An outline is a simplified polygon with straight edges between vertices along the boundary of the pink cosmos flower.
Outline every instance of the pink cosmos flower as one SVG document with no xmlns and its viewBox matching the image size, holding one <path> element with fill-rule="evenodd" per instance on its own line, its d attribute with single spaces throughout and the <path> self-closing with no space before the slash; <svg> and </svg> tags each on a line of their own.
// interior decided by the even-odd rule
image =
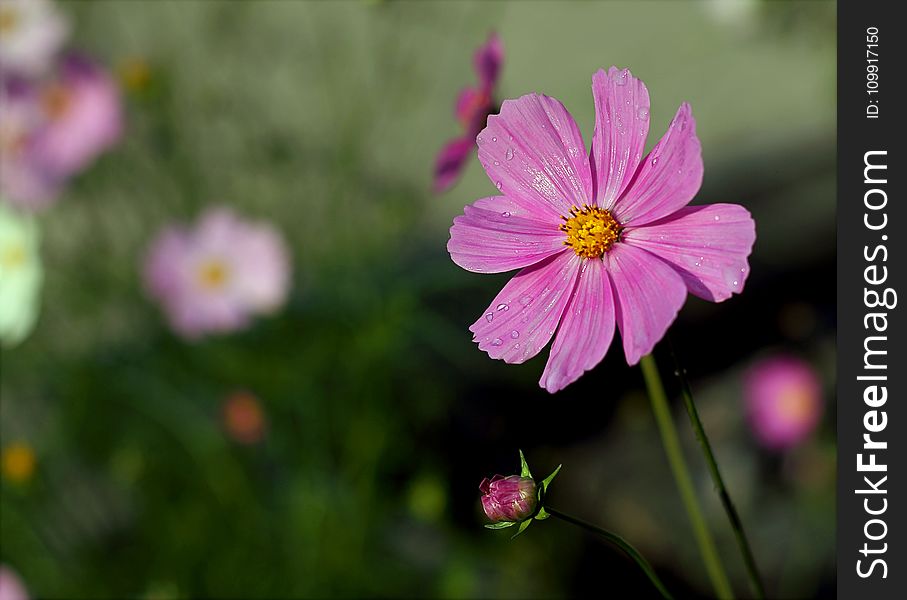
<svg viewBox="0 0 907 600">
<path fill-rule="evenodd" d="M 98 156 L 107 150 L 119 140 L 123 126 L 120 94 L 116 84 L 109 74 L 98 65 L 83 57 L 70 55 L 61 64 L 57 77 L 44 85 L 41 91 L 41 102 L 46 121 L 35 141 L 36 158 L 45 170 L 59 177 L 68 177 L 87 168 Z"/>
<path fill-rule="evenodd" d="M 487 117 L 495 110 L 494 89 L 497 83 L 503 58 L 503 46 L 498 36 L 493 32 L 485 44 L 478 49 L 474 56 L 474 67 L 479 80 L 479 87 L 467 87 L 461 91 L 456 101 L 454 113 L 464 131 L 464 135 L 448 142 L 439 153 L 436 160 L 434 179 L 434 190 L 439 193 L 449 188 L 459 176 L 467 159 L 475 148 L 475 138 L 485 125 Z"/>
<path fill-rule="evenodd" d="M 761 360 L 752 366 L 744 376 L 744 391 L 748 421 L 757 440 L 765 447 L 771 450 L 785 450 L 797 445 L 809 437 L 819 423 L 823 410 L 822 388 L 818 377 L 809 364 L 797 358 L 782 355 Z"/>
<path fill-rule="evenodd" d="M 97 65 L 81 57 L 70 56 L 63 60 L 54 76 L 38 83 L 15 79 L 5 81 L 3 87 L 4 110 L 0 120 L 0 148 L 4 151 L 0 163 L 0 190 L 13 203 L 22 208 L 34 210 L 45 208 L 55 200 L 67 180 L 90 165 L 95 159 L 118 141 L 122 131 L 122 111 L 118 89 L 110 76 Z"/>
<path fill-rule="evenodd" d="M 5 565 L 0 565 L 0 600 L 28 600 L 28 594 L 23 583 L 17 574 L 10 568 Z"/>
<path fill-rule="evenodd" d="M 522 363 L 540 352 L 558 330 L 540 384 L 551 393 L 561 389 L 603 360 L 617 327 L 621 334 L 626 361 L 632 366 L 651 350 L 672 323 L 689 292 L 711 301 L 720 302 L 741 291 L 749 271 L 747 259 L 756 237 L 751 215 L 739 204 L 687 205 L 700 188 L 703 172 L 700 144 L 689 104 L 682 104 L 664 136 L 644 158 L 643 151 L 649 127 L 649 97 L 645 85 L 628 71 L 613 67 L 592 76 L 596 123 L 589 155 L 576 123 L 560 101 L 535 93 L 504 102 L 499 115 L 488 117 L 488 125 L 477 138 L 479 160 L 501 194 L 479 199 L 454 220 L 448 250 L 454 262 L 470 272 L 491 273 L 522 269 L 502 290 L 470 329 L 481 350 L 508 363 Z"/>
<path fill-rule="evenodd" d="M 173 329 L 189 340 L 211 333 L 234 331 L 246 327 L 253 316 L 275 312 L 282 304 L 288 292 L 290 273 L 289 256 L 281 236 L 268 224 L 245 221 L 226 208 L 214 208 L 204 213 L 196 227 L 170 226 L 160 233 L 152 244 L 145 263 L 144 272 L 146 287 L 150 295 L 160 302 Z"/>
<path fill-rule="evenodd" d="M 47 0 L 0 0 L 0 70 L 29 76 L 40 75 L 49 67 L 68 36 L 69 30 L 67 22 L 53 4 Z"/>
</svg>

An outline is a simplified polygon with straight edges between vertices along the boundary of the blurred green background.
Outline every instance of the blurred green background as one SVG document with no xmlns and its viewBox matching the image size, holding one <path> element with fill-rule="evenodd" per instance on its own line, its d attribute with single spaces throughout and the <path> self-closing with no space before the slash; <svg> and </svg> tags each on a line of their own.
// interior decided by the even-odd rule
<svg viewBox="0 0 907 600">
<path fill-rule="evenodd" d="M 440 197 L 429 193 L 434 154 L 459 132 L 451 111 L 458 90 L 473 83 L 472 53 L 494 29 L 506 48 L 499 99 L 539 90 L 566 103 L 589 144 L 593 123 L 590 77 L 599 67 L 626 66 L 647 83 L 652 100 L 650 149 L 682 100 L 691 102 L 703 148 L 706 180 L 696 202 L 737 202 L 755 214 L 758 238 L 745 294 L 717 306 L 691 297 L 671 334 L 690 375 L 702 415 L 773 597 L 824 596 L 834 591 L 834 404 L 835 4 L 828 2 L 482 2 L 102 1 L 61 3 L 74 24 L 74 43 L 112 67 L 147 65 L 147 84 L 125 91 L 129 125 L 123 143 L 75 182 L 59 205 L 41 217 L 46 282 L 39 326 L 25 344 L 2 352 L 2 442 L 25 441 L 38 457 L 35 472 L 27 482 L 2 481 L 1 559 L 15 567 L 36 597 L 567 597 L 610 589 L 650 593 L 647 581 L 616 551 L 558 521 L 539 523 L 518 539 L 483 529 L 477 487 L 482 476 L 516 471 L 519 447 L 539 474 L 565 463 L 551 494 L 554 505 L 618 532 L 640 548 L 679 596 L 711 592 L 664 457 L 637 368 L 628 368 L 616 346 L 597 369 L 554 397 L 536 386 L 547 352 L 519 367 L 492 361 L 475 347 L 467 329 L 510 275 L 480 276 L 456 268 L 444 250 L 451 221 L 467 203 L 494 190 L 474 158 L 458 186 Z M 209 203 L 226 203 L 245 216 L 272 221 L 287 238 L 294 260 L 293 296 L 284 311 L 245 332 L 189 344 L 170 334 L 157 307 L 144 297 L 139 268 L 146 247 L 159 227 L 173 220 L 192 220 Z M 745 428 L 739 374 L 755 358 L 780 349 L 806 356 L 821 372 L 829 397 L 822 427 L 810 443 L 782 456 L 761 452 Z M 675 414 L 722 554 L 740 595 L 747 590 L 734 542 L 681 410 Z M 239 390 L 259 398 L 268 424 L 263 442 L 247 446 L 229 440 L 221 424 L 221 403 Z"/>
</svg>

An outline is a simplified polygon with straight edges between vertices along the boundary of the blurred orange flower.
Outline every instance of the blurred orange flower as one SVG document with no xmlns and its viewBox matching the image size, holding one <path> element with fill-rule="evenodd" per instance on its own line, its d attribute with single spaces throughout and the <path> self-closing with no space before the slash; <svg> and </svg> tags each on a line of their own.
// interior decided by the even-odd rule
<svg viewBox="0 0 907 600">
<path fill-rule="evenodd" d="M 34 452 L 31 447 L 24 443 L 16 442 L 3 448 L 0 458 L 0 469 L 4 478 L 9 480 L 14 483 L 23 483 L 31 479 L 35 469 L 36 463 L 36 458 Z"/>
<path fill-rule="evenodd" d="M 227 398 L 222 407 L 224 427 L 229 437 L 235 441 L 244 444 L 254 444 L 260 442 L 264 436 L 265 428 L 265 416 L 258 398 L 252 393 L 243 391 L 234 393 Z"/>
</svg>

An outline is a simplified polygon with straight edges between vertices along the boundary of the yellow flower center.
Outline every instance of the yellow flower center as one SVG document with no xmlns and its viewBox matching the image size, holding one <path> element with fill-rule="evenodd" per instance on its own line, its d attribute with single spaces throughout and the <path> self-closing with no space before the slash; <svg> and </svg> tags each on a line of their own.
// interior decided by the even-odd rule
<svg viewBox="0 0 907 600">
<path fill-rule="evenodd" d="M 26 261 L 26 253 L 24 248 L 19 244 L 14 244 L 3 248 L 0 252 L 0 267 L 7 269 L 12 269 L 21 265 Z"/>
<path fill-rule="evenodd" d="M 63 117 L 68 111 L 71 101 L 71 94 L 65 87 L 59 84 L 51 84 L 43 91 L 42 98 L 42 106 L 47 116 L 53 120 L 57 120 Z"/>
<path fill-rule="evenodd" d="M 781 416 L 785 419 L 791 422 L 799 422 L 808 418 L 814 409 L 812 397 L 807 391 L 796 388 L 784 390 L 779 396 L 777 403 L 777 408 Z"/>
<path fill-rule="evenodd" d="M 11 7 L 0 7 L 0 33 L 8 34 L 15 30 L 19 20 L 19 16 L 16 11 Z"/>
<path fill-rule="evenodd" d="M 228 278 L 229 273 L 227 268 L 222 262 L 215 260 L 211 260 L 202 264 L 197 273 L 198 281 L 203 288 L 209 291 L 214 291 L 223 288 Z"/>
<path fill-rule="evenodd" d="M 560 217 L 566 222 L 560 226 L 560 230 L 566 233 L 567 238 L 564 244 L 571 247 L 577 255 L 583 258 L 601 258 L 619 239 L 622 227 L 608 210 L 586 205 L 581 208 L 573 207 L 570 211 L 571 217 Z"/>
<path fill-rule="evenodd" d="M 15 483 L 19 483 L 24 482 L 31 478 L 35 468 L 36 460 L 33 450 L 27 445 L 20 443 L 13 443 L 2 450 L 2 461 L 0 461 L 0 468 L 4 477 Z"/>
</svg>

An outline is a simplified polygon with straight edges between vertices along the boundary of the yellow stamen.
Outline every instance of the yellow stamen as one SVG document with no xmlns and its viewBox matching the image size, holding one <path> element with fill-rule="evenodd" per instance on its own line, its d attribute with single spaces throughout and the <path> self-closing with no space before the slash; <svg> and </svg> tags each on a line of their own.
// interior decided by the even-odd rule
<svg viewBox="0 0 907 600">
<path fill-rule="evenodd" d="M 224 286 L 228 278 L 228 270 L 224 264 L 216 260 L 212 260 L 202 264 L 197 273 L 199 283 L 204 289 L 212 291 L 220 289 Z"/>
<path fill-rule="evenodd" d="M 566 222 L 560 226 L 560 230 L 566 233 L 567 238 L 564 244 L 571 247 L 578 256 L 585 258 L 601 258 L 619 239 L 622 227 L 608 210 L 584 204 L 582 208 L 573 207 L 570 211 L 571 217 L 560 217 Z"/>
</svg>

